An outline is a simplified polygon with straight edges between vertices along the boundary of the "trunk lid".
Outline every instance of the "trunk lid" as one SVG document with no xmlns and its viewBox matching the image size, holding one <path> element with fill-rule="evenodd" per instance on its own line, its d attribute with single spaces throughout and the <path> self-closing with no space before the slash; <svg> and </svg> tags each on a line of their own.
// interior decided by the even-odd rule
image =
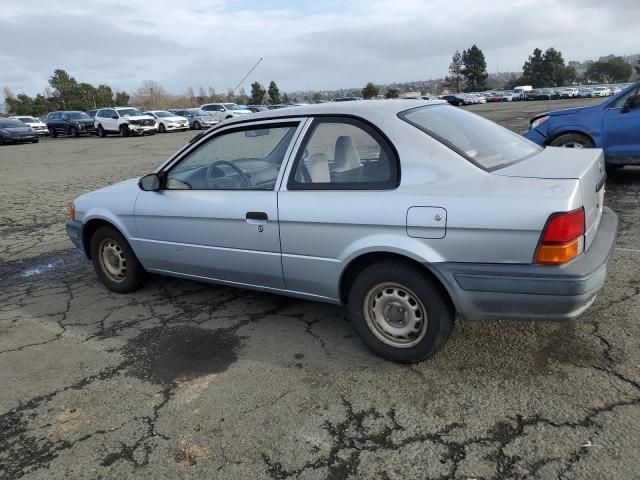
<svg viewBox="0 0 640 480">
<path fill-rule="evenodd" d="M 606 179 L 604 155 L 602 149 L 578 149 L 554 147 L 547 147 L 539 153 L 520 162 L 492 172 L 497 175 L 516 177 L 548 179 L 578 179 L 581 189 L 582 201 L 585 211 L 585 251 L 589 248 L 595 236 L 601 219 L 604 196 L 604 183 Z"/>
</svg>

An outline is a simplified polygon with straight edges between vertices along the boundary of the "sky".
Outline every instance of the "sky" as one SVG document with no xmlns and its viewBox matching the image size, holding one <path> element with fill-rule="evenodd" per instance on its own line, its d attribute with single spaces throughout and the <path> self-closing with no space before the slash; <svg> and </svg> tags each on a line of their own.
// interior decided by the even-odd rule
<svg viewBox="0 0 640 480">
<path fill-rule="evenodd" d="M 639 54 L 640 0 L 341 0 L 188 0 L 87 0 L 69 2 L 2 0 L 0 19 L 0 87 L 9 87 L 13 92 L 34 95 L 44 89 L 54 68 L 64 68 L 79 81 L 107 84 L 118 90 L 134 91 L 146 80 L 156 80 L 170 92 L 181 93 L 188 87 L 212 86 L 220 93 L 234 87 L 260 57 L 264 59 L 243 85 L 248 92 L 254 80 L 265 84 L 274 79 L 282 91 L 319 90 L 358 87 L 369 81 L 381 84 L 444 77 L 453 53 L 476 44 L 484 51 L 489 71 L 518 71 L 535 47 L 559 49 L 566 60 L 585 60 L 609 54 Z"/>
</svg>

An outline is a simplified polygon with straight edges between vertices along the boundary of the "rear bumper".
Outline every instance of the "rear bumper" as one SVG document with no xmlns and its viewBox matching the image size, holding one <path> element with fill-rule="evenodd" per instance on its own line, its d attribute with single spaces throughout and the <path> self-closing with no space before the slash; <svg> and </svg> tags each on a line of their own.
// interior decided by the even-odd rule
<svg viewBox="0 0 640 480">
<path fill-rule="evenodd" d="M 615 245 L 618 223 L 617 215 L 610 209 L 605 207 L 597 234 L 588 251 L 568 264 L 560 266 L 495 264 L 436 263 L 428 265 L 445 285 L 460 315 L 469 320 L 498 319 L 527 320 L 570 320 L 582 314 L 595 300 L 597 294 L 604 285 Z"/>
<path fill-rule="evenodd" d="M 66 223 L 66 230 L 67 234 L 74 245 L 78 249 L 82 252 L 85 253 L 83 244 L 82 239 L 82 235 L 83 225 L 81 221 L 71 220 Z"/>
</svg>

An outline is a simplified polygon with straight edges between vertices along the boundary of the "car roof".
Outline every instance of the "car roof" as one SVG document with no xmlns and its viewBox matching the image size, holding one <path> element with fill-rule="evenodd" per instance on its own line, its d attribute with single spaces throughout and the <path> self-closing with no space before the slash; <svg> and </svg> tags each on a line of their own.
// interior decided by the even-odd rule
<svg viewBox="0 0 640 480">
<path fill-rule="evenodd" d="M 344 102 L 330 102 L 319 104 L 295 106 L 253 113 L 251 116 L 242 116 L 227 120 L 226 124 L 251 120 L 269 119 L 273 118 L 300 117 L 320 115 L 351 116 L 370 118 L 394 116 L 403 111 L 416 107 L 432 105 L 446 105 L 447 101 L 441 100 L 390 99 L 388 100 L 368 100 Z"/>
</svg>

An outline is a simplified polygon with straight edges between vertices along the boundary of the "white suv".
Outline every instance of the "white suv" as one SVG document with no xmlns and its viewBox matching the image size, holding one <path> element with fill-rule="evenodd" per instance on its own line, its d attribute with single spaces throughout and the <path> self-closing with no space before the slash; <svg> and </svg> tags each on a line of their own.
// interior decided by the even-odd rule
<svg viewBox="0 0 640 480">
<path fill-rule="evenodd" d="M 213 117 L 216 122 L 220 122 L 226 119 L 253 113 L 246 106 L 233 103 L 208 103 L 210 104 L 205 104 L 200 107 L 203 110 L 207 112 Z"/>
<path fill-rule="evenodd" d="M 104 137 L 110 133 L 117 133 L 124 137 L 132 135 L 136 135 L 155 134 L 158 129 L 158 125 L 155 119 L 151 115 L 146 115 L 138 109 L 131 107 L 113 107 L 100 109 L 96 112 L 94 123 L 99 136 Z"/>
<path fill-rule="evenodd" d="M 31 116 L 15 116 L 10 118 L 19 120 L 26 125 L 30 126 L 39 136 L 44 136 L 49 134 L 49 131 L 45 123 L 42 122 L 42 121 Z"/>
</svg>

